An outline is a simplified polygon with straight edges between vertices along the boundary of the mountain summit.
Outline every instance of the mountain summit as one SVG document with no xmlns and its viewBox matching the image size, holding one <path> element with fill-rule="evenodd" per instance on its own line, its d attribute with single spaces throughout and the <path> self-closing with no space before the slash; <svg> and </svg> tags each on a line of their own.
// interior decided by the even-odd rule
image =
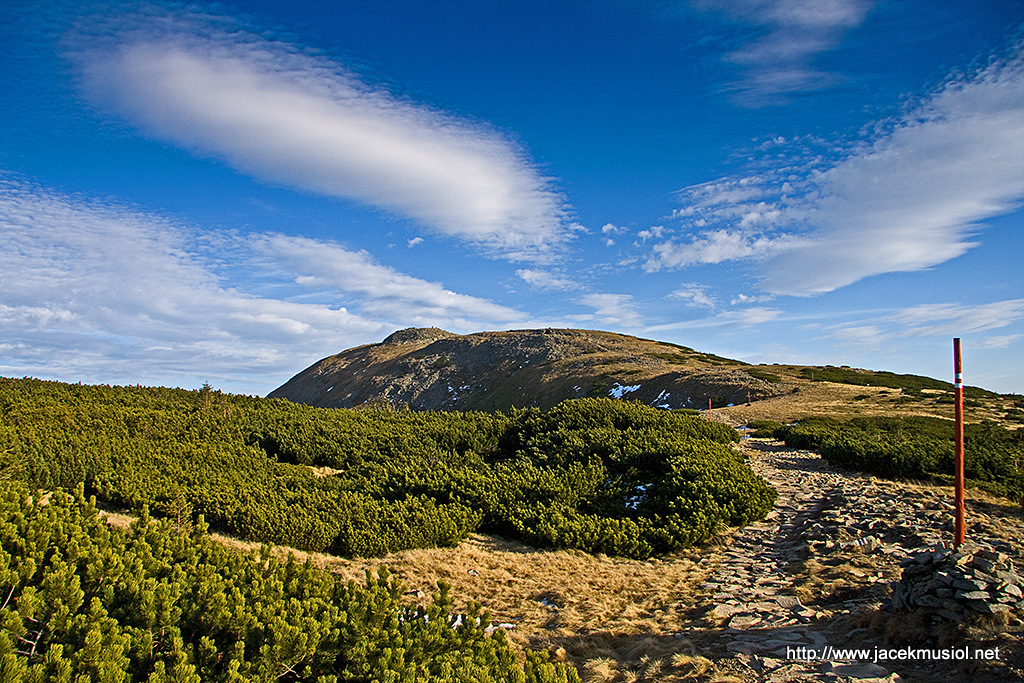
<svg viewBox="0 0 1024 683">
<path fill-rule="evenodd" d="M 784 389 L 752 374 L 755 366 L 695 351 L 687 347 L 608 332 L 573 329 L 545 329 L 487 332 L 459 335 L 436 328 L 410 328 L 395 332 L 380 343 L 360 346 L 320 360 L 268 395 L 319 407 L 352 407 L 382 403 L 419 410 L 505 410 L 514 406 L 548 408 L 567 398 L 606 397 L 634 400 L 666 409 L 716 407 L 779 395 Z"/>
</svg>

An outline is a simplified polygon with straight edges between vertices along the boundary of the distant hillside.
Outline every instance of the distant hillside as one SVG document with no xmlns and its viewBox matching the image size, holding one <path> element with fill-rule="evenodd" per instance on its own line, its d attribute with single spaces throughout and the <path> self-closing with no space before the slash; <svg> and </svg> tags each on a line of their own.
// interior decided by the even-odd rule
<svg viewBox="0 0 1024 683">
<path fill-rule="evenodd" d="M 523 330 L 459 335 L 435 328 L 409 329 L 396 332 L 380 343 L 358 347 L 318 361 L 269 394 L 270 398 L 282 398 L 319 407 L 352 407 L 384 401 L 418 410 L 503 410 L 515 406 L 548 408 L 567 398 L 610 397 L 632 400 L 667 409 L 692 408 L 720 407 L 777 396 L 792 388 L 771 379 L 761 378 L 755 366 L 695 351 L 691 348 L 607 332 L 570 329 Z"/>
</svg>

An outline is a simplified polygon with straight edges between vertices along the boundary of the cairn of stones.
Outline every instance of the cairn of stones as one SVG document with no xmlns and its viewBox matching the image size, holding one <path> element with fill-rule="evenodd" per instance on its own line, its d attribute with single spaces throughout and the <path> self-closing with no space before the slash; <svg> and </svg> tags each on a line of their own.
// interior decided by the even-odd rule
<svg viewBox="0 0 1024 683">
<path fill-rule="evenodd" d="M 903 568 L 900 582 L 893 583 L 892 608 L 899 610 L 923 610 L 948 621 L 960 621 L 973 614 L 991 614 L 1024 609 L 1024 580 L 1016 573 L 1012 560 L 1006 554 L 971 543 L 965 543 L 955 549 L 939 545 L 911 555 L 900 562 Z"/>
</svg>

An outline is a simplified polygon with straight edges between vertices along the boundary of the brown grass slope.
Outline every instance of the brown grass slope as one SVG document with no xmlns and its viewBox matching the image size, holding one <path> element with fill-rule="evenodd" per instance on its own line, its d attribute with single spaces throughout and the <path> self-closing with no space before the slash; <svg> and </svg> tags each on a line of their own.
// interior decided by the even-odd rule
<svg viewBox="0 0 1024 683">
<path fill-rule="evenodd" d="M 696 351 L 688 347 L 609 332 L 574 329 L 519 330 L 458 335 L 435 328 L 411 328 L 396 332 L 380 343 L 356 347 L 318 361 L 269 394 L 270 398 L 282 398 L 319 407 L 354 407 L 377 404 L 421 410 L 505 410 L 513 406 L 548 408 L 567 398 L 614 396 L 665 408 L 707 408 L 710 399 L 722 418 L 736 425 L 763 418 L 787 422 L 814 414 L 846 418 L 862 415 L 922 415 L 952 418 L 952 385 L 930 378 L 832 366 L 752 365 Z M 971 392 L 966 411 L 968 421 L 994 420 L 1014 429 L 1024 424 L 1024 398 L 979 390 Z"/>
<path fill-rule="evenodd" d="M 319 407 L 352 407 L 384 401 L 418 410 L 504 410 L 514 406 L 548 408 L 567 398 L 615 396 L 665 408 L 706 408 L 710 400 L 716 407 L 781 395 L 787 387 L 752 375 L 746 363 L 697 352 L 690 348 L 608 332 L 571 329 L 518 330 L 457 335 L 435 328 L 396 331 L 381 343 L 358 347 L 318 361 L 269 394 L 269 398 L 282 398 Z"/>
</svg>

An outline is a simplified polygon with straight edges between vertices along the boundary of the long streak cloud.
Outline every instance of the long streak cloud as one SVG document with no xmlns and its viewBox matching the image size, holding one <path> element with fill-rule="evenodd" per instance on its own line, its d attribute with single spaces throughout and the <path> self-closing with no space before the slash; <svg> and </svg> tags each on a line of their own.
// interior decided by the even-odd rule
<svg viewBox="0 0 1024 683">
<path fill-rule="evenodd" d="M 555 257 L 576 230 L 566 202 L 520 146 L 497 130 L 398 96 L 361 80 L 336 61 L 307 54 L 293 46 L 237 32 L 199 38 L 195 30 L 155 37 L 138 37 L 80 55 L 85 92 L 100 106 L 117 113 L 155 138 L 219 159 L 260 180 L 376 207 L 426 226 L 439 234 L 461 239 L 489 256 L 516 261 L 548 261 Z"/>
</svg>

